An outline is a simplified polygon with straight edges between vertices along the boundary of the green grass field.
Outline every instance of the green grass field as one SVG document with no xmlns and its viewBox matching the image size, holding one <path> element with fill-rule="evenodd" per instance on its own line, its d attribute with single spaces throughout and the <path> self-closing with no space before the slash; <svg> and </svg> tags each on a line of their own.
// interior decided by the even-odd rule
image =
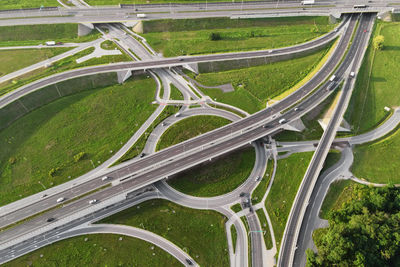
<svg viewBox="0 0 400 267">
<path fill-rule="evenodd" d="M 237 232 L 235 226 L 236 225 L 231 225 L 231 231 L 232 243 L 234 252 L 235 252 L 237 237 Z"/>
<path fill-rule="evenodd" d="M 226 218 L 217 212 L 209 210 L 196 210 L 180 206 L 166 200 L 150 200 L 130 208 L 102 220 L 101 223 L 106 223 L 123 224 L 141 228 L 155 233 L 169 240 L 179 247 L 186 251 L 198 262 L 200 266 L 229 266 L 229 259 L 225 227 Z"/>
<path fill-rule="evenodd" d="M 175 100 L 182 100 L 184 99 L 183 95 L 175 85 L 171 84 L 170 85 L 171 90 L 170 95 L 170 99 Z"/>
<path fill-rule="evenodd" d="M 5 47 L 3 46 L 34 45 L 43 44 L 47 41 L 66 42 L 85 42 L 89 41 L 94 40 L 100 37 L 101 35 L 97 30 L 93 31 L 90 35 L 78 37 L 78 24 L 44 24 L 42 25 L 28 25 L 8 26 L 4 26 L 0 27 L 0 46 Z"/>
<path fill-rule="evenodd" d="M 259 183 L 252 193 L 251 198 L 252 196 L 252 203 L 255 204 L 260 203 L 265 194 L 269 184 L 273 171 L 274 165 L 273 167 L 274 163 L 272 160 L 268 160 L 267 167 L 266 171 L 263 178 Z"/>
<path fill-rule="evenodd" d="M 42 6 L 47 7 L 52 7 L 59 6 L 59 3 L 55 0 L 1 0 L 0 3 L 0 10 L 14 9 L 29 8 L 38 8 Z"/>
<path fill-rule="evenodd" d="M 380 183 L 400 183 L 400 178 L 398 173 L 399 169 L 400 145 L 400 131 L 398 129 L 387 137 L 372 143 L 369 143 L 356 146 L 354 150 L 354 161 L 351 170 L 356 177 L 364 179 L 371 182 Z"/>
<path fill-rule="evenodd" d="M 65 58 L 54 63 L 49 67 L 45 68 L 41 68 L 27 73 L 16 78 L 2 83 L 0 83 L 0 95 L 10 92 L 24 85 L 32 82 L 41 78 L 54 74 L 73 69 L 83 67 L 112 63 L 115 62 L 128 61 L 132 60 L 125 54 L 119 55 L 111 55 L 103 56 L 99 58 L 93 58 L 79 64 L 75 60 L 93 52 L 95 48 L 90 47 L 72 56 Z"/>
<path fill-rule="evenodd" d="M 292 204 L 312 156 L 314 152 L 306 152 L 291 155 L 287 158 L 279 160 L 277 164 L 277 170 L 273 184 L 265 203 L 272 223 L 277 244 L 278 250 L 281 244 L 280 244 Z"/>
<path fill-rule="evenodd" d="M 32 49 L 10 50 L 0 50 L 0 57 L 2 60 L 2 65 L 0 65 L 0 77 L 4 75 L 15 71 L 47 59 L 63 53 L 73 48 L 47 48 L 45 49 Z"/>
<path fill-rule="evenodd" d="M 317 37 L 333 29 L 334 25 L 329 24 L 327 17 L 291 17 L 287 18 L 282 18 L 244 19 L 236 20 L 225 18 L 190 19 L 172 20 L 145 21 L 143 27 L 144 31 L 143 35 L 154 49 L 168 57 L 173 56 L 216 53 L 238 51 L 265 49 L 289 46 L 308 41 Z M 211 40 L 210 36 L 212 33 L 219 34 L 219 40 Z"/>
<path fill-rule="evenodd" d="M 263 236 L 266 247 L 266 249 L 271 249 L 273 246 L 270 232 L 267 220 L 263 210 L 262 209 L 258 209 L 256 212 L 257 215 L 259 219 L 262 231 L 264 236 Z"/>
<path fill-rule="evenodd" d="M 235 204 L 231 206 L 231 210 L 235 212 L 236 213 L 242 210 L 241 205 L 238 203 Z"/>
<path fill-rule="evenodd" d="M 200 115 L 187 118 L 180 121 L 168 128 L 161 137 L 157 145 L 157 150 L 161 150 L 168 147 L 182 142 L 199 135 L 213 130 L 221 127 L 232 122 L 224 118 L 214 116 L 204 115 Z"/>
<path fill-rule="evenodd" d="M 15 266 L 46 266 L 50 267 L 67 266 L 183 266 L 178 260 L 162 249 L 152 244 L 140 239 L 124 236 L 109 234 L 94 234 L 75 237 L 57 242 L 20 257 L 3 265 L 8 267 Z M 134 251 L 140 251 L 140 253 L 131 253 Z M 119 240 L 121 236 L 123 240 Z"/>
<path fill-rule="evenodd" d="M 349 123 L 353 126 L 353 133 L 357 134 L 365 132 L 374 128 L 387 117 L 388 112 L 384 111 L 384 106 L 393 107 L 400 106 L 400 94 L 397 92 L 400 87 L 400 81 L 398 78 L 398 70 L 400 67 L 400 38 L 398 38 L 400 34 L 400 23 L 387 23 L 378 21 L 373 36 L 379 35 L 383 35 L 385 39 L 383 51 L 374 51 L 371 44 L 367 52 L 358 76 L 355 89 L 348 109 L 345 117 Z"/>
<path fill-rule="evenodd" d="M 251 172 L 255 163 L 255 153 L 253 148 L 247 148 L 242 150 L 238 150 L 222 157 L 195 167 L 179 174 L 168 181 L 169 185 L 182 192 L 190 195 L 202 197 L 208 197 L 221 195 L 229 192 L 235 189 L 247 179 Z"/>
<path fill-rule="evenodd" d="M 339 161 L 341 156 L 341 152 L 337 150 L 330 150 L 325 161 L 322 169 L 320 173 L 320 174 L 324 174 L 322 173 L 327 170 L 334 165 Z"/>
<path fill-rule="evenodd" d="M 74 178 L 87 172 L 107 159 L 125 143 L 129 138 L 151 114 L 156 107 L 150 104 L 154 97 L 156 84 L 153 79 L 139 77 L 126 83 L 95 90 L 89 90 L 59 99 L 34 111 L 19 119 L 8 127 L 0 132 L 0 195 L 0 206 L 66 181 L 70 178 Z M 76 162 L 74 158 L 79 152 L 85 152 L 84 156 Z"/>
<path fill-rule="evenodd" d="M 350 180 L 339 180 L 332 183 L 329 188 L 327 195 L 326 195 L 322 204 L 319 216 L 324 219 L 328 219 L 328 215 L 331 210 L 335 210 L 341 207 L 341 206 L 349 196 L 352 188 L 353 187 L 350 186 L 355 184 L 356 183 Z"/>
<path fill-rule="evenodd" d="M 214 86 L 229 83 L 231 83 L 235 89 L 234 91 L 225 93 L 218 89 L 201 89 L 205 94 L 218 101 L 238 107 L 250 113 L 253 113 L 265 108 L 267 100 L 279 95 L 292 87 L 306 76 L 314 68 L 315 68 L 324 55 L 328 50 L 328 48 L 313 54 L 300 58 L 253 67 L 214 73 L 204 73 L 196 76 L 197 81 L 206 86 Z"/>
</svg>

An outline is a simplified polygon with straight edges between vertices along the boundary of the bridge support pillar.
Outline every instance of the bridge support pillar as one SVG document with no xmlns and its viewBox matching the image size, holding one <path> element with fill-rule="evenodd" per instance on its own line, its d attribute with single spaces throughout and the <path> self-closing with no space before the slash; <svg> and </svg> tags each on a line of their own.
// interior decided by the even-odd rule
<svg viewBox="0 0 400 267">
<path fill-rule="evenodd" d="M 337 23 L 338 19 L 340 19 L 341 14 L 339 13 L 333 13 L 329 15 L 329 22 L 330 24 L 334 24 Z"/>
<path fill-rule="evenodd" d="M 291 131 L 301 132 L 302 131 L 306 128 L 301 119 L 300 117 L 299 119 L 289 122 L 291 123 L 284 124 L 283 129 Z"/>
<path fill-rule="evenodd" d="M 79 24 L 78 25 L 78 36 L 85 36 L 91 33 L 91 32 L 94 28 L 94 25 L 91 23 L 81 23 Z"/>
<path fill-rule="evenodd" d="M 129 78 L 132 76 L 132 71 L 130 70 L 124 70 L 122 71 L 118 71 L 117 73 L 118 79 L 118 83 L 120 83 L 120 84 L 124 82 Z"/>
<path fill-rule="evenodd" d="M 192 63 L 190 64 L 186 64 L 182 65 L 183 67 L 184 68 L 189 70 L 197 74 L 198 74 L 198 63 Z"/>
<path fill-rule="evenodd" d="M 338 131 L 345 132 L 349 132 L 351 131 L 351 127 L 347 121 L 343 118 L 341 123 L 337 130 Z M 329 120 L 319 119 L 318 122 L 323 130 L 325 131 L 327 126 L 329 122 Z"/>
</svg>

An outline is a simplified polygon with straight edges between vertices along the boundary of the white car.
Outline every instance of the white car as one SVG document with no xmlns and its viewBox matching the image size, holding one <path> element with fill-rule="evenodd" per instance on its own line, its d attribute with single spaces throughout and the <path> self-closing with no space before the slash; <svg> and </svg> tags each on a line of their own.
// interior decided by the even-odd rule
<svg viewBox="0 0 400 267">
<path fill-rule="evenodd" d="M 102 181 L 105 181 L 109 179 L 111 177 L 105 176 L 103 178 L 102 176 Z"/>
<path fill-rule="evenodd" d="M 93 204 L 97 203 L 98 200 L 97 199 L 93 199 L 89 201 L 89 204 Z"/>
<path fill-rule="evenodd" d="M 60 203 L 64 201 L 65 199 L 66 198 L 62 197 L 57 199 L 57 203 Z"/>
</svg>

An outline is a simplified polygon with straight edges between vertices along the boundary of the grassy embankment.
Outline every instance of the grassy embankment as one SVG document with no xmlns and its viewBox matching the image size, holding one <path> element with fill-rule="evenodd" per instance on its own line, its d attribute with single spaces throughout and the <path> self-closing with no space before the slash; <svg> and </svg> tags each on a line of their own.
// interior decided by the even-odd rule
<svg viewBox="0 0 400 267">
<path fill-rule="evenodd" d="M 230 192 L 236 188 L 246 180 L 252 171 L 255 161 L 255 154 L 253 148 L 245 148 L 247 149 L 238 150 L 209 162 L 204 163 L 189 170 L 183 172 L 168 180 L 168 184 L 175 188 L 177 190 L 190 195 L 202 197 L 209 197 L 221 195 Z"/>
<path fill-rule="evenodd" d="M 263 233 L 263 237 L 266 247 L 266 249 L 270 249 L 273 247 L 271 235 L 266 217 L 263 210 L 262 209 L 258 209 L 256 212 L 257 216 L 259 219 Z"/>
<path fill-rule="evenodd" d="M 266 201 L 266 208 L 269 214 L 271 220 L 275 235 L 278 251 L 281 244 L 280 244 L 289 214 L 292 205 L 297 192 L 309 163 L 314 152 L 306 152 L 291 155 L 287 158 L 278 161 L 277 170 L 274 181 Z"/>
<path fill-rule="evenodd" d="M 183 266 L 178 260 L 162 249 L 152 244 L 140 239 L 117 235 L 109 234 L 95 234 L 69 238 L 39 249 L 18 258 L 3 265 L 8 267 L 15 266 L 108 266 Z M 134 251 L 140 251 L 140 253 L 131 253 Z"/>
<path fill-rule="evenodd" d="M 202 134 L 208 132 L 226 125 L 232 122 L 224 118 L 214 116 L 204 115 L 195 116 L 186 118 L 174 124 L 165 131 L 157 144 L 157 150 L 161 150 L 168 147 L 182 142 Z"/>
<path fill-rule="evenodd" d="M 210 18 L 195 19 L 163 20 L 147 21 L 143 22 L 143 35 L 154 49 L 164 54 L 164 56 L 173 56 L 216 53 L 237 51 L 256 50 L 290 46 L 308 41 L 317 37 L 333 29 L 334 25 L 329 24 L 328 17 L 286 17 L 284 18 L 268 18 L 248 19 Z M 218 38 L 210 39 L 213 33 L 218 35 Z"/>
<path fill-rule="evenodd" d="M 50 58 L 68 51 L 73 48 L 57 48 L 35 49 L 29 49 L 7 50 L 0 50 L 0 56 L 2 63 L 0 66 L 0 77 L 6 74 L 11 73 L 18 70 L 42 61 L 46 60 Z"/>
<path fill-rule="evenodd" d="M 176 86 L 171 83 L 170 86 L 171 89 L 170 94 L 170 99 L 175 100 L 182 100 L 184 99 L 183 95 Z"/>
<path fill-rule="evenodd" d="M 400 94 L 397 92 L 400 87 L 400 81 L 398 78 L 398 70 L 400 67 L 400 40 L 398 37 L 400 34 L 400 22 L 392 23 L 378 22 L 373 36 L 379 35 L 383 35 L 385 39 L 383 50 L 379 51 L 373 50 L 371 45 L 366 55 L 358 76 L 355 89 L 346 116 L 347 121 L 353 126 L 353 134 L 359 134 L 368 131 L 376 127 L 386 119 L 388 112 L 384 111 L 385 106 L 392 107 L 396 107 L 400 105 Z M 372 143 L 364 144 L 356 147 L 354 151 L 354 163 L 352 167 L 352 171 L 354 175 L 372 182 L 383 183 L 400 183 L 398 172 L 399 167 L 400 135 L 398 131 L 387 137 Z"/>
<path fill-rule="evenodd" d="M 225 93 L 218 89 L 212 89 L 200 88 L 204 93 L 217 101 L 232 105 L 251 113 L 264 109 L 268 100 L 277 96 L 294 86 L 299 82 L 303 80 L 306 75 L 316 67 L 329 49 L 328 48 L 304 57 L 285 61 L 277 62 L 266 65 L 213 73 L 205 73 L 197 75 L 195 79 L 202 84 L 206 86 L 213 86 L 230 83 L 234 86 L 234 91 Z"/>
<path fill-rule="evenodd" d="M 327 194 L 324 199 L 323 204 L 322 204 L 319 216 L 324 219 L 328 219 L 328 215 L 331 210 L 335 210 L 341 207 L 342 203 L 343 203 L 348 199 L 351 194 L 352 186 L 356 183 L 350 180 L 339 180 L 334 182 L 333 182 L 330 186 Z"/>
<path fill-rule="evenodd" d="M 150 200 L 135 206 L 134 206 L 102 220 L 101 223 L 106 223 L 123 224 L 141 228 L 155 233 L 169 240 L 187 252 L 202 266 L 229 266 L 229 259 L 225 227 L 226 218 L 217 212 L 209 210 L 198 210 L 187 208 L 165 200 Z"/>
<path fill-rule="evenodd" d="M 274 167 L 274 163 L 273 160 L 268 160 L 267 164 L 267 168 L 263 178 L 259 183 L 252 193 L 251 197 L 252 199 L 252 203 L 255 204 L 260 203 L 265 194 L 269 184 L 270 180 L 271 179 Z"/>
<path fill-rule="evenodd" d="M 124 61 L 129 61 L 130 59 L 126 54 L 118 55 L 111 55 L 105 56 L 98 58 L 93 58 L 79 64 L 75 62 L 77 59 L 92 53 L 95 50 L 92 46 L 72 56 L 65 58 L 54 63 L 50 66 L 46 68 L 42 68 L 29 72 L 14 79 L 1 83 L 0 84 L 0 95 L 7 93 L 34 81 L 45 77 L 51 75 L 73 69 L 83 67 L 110 63 Z"/>
<path fill-rule="evenodd" d="M 51 103 L 41 107 L 22 117 L 0 132 L 0 193 L 0 206 L 61 183 L 85 173 L 109 158 L 113 153 L 119 149 L 150 115 L 156 107 L 151 105 L 155 92 L 155 80 L 143 77 L 139 77 L 120 85 L 111 86 L 96 90 L 88 90 L 61 98 Z M 77 156 L 82 151 L 83 155 Z M 70 83 L 71 88 L 75 85 Z"/>
<path fill-rule="evenodd" d="M 0 46 L 4 47 L 7 46 L 15 46 L 36 45 L 43 44 L 47 41 L 66 42 L 85 42 L 94 40 L 100 37 L 101 35 L 97 30 L 93 30 L 89 35 L 78 37 L 78 24 L 73 24 L 55 24 L 33 25 L 4 26 L 0 27 Z"/>
</svg>

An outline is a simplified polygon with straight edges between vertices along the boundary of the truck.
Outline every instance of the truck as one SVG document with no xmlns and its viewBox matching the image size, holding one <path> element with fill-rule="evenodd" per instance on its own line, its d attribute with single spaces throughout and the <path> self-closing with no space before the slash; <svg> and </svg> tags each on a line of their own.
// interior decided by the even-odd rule
<svg viewBox="0 0 400 267">
<path fill-rule="evenodd" d="M 146 14 L 140 13 L 142 14 L 137 14 L 137 18 L 146 18 L 147 17 Z"/>
<path fill-rule="evenodd" d="M 302 3 L 300 4 L 305 5 L 311 5 L 315 4 L 315 0 L 304 0 L 300 2 Z"/>
<path fill-rule="evenodd" d="M 45 42 L 46 46 L 52 46 L 56 45 L 56 42 L 54 41 L 47 41 Z"/>
</svg>

